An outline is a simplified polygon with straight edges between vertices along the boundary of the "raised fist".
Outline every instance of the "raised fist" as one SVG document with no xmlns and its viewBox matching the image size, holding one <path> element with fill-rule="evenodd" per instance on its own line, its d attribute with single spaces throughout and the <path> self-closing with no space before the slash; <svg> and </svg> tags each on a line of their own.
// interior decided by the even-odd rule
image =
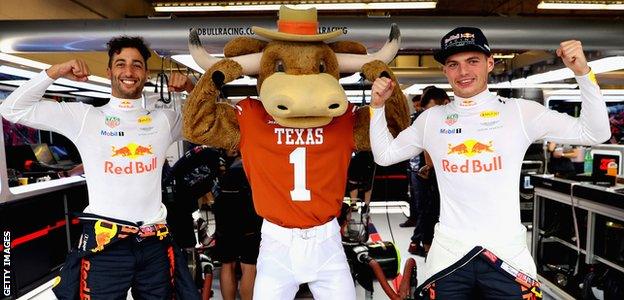
<svg viewBox="0 0 624 300">
<path fill-rule="evenodd" d="M 590 69 L 583 51 L 581 42 L 576 40 L 569 40 L 560 43 L 560 47 L 556 51 L 557 56 L 561 57 L 565 66 L 572 70 L 576 76 L 581 76 L 589 73 Z"/>
<path fill-rule="evenodd" d="M 193 90 L 194 86 L 192 82 L 187 76 L 182 74 L 178 72 L 172 72 L 168 80 L 168 89 L 171 91 L 177 92 L 181 92 L 185 91 L 189 93 Z"/>
<path fill-rule="evenodd" d="M 56 80 L 61 77 L 64 77 L 74 81 L 87 81 L 90 74 L 89 68 L 85 62 L 81 59 L 74 59 L 69 61 L 51 66 L 46 72 L 49 77 Z"/>
<path fill-rule="evenodd" d="M 386 100 L 392 95 L 393 89 L 395 85 L 393 81 L 389 78 L 383 77 L 378 77 L 373 83 L 371 93 L 371 104 L 370 102 L 371 107 L 376 108 L 384 106 Z"/>
</svg>

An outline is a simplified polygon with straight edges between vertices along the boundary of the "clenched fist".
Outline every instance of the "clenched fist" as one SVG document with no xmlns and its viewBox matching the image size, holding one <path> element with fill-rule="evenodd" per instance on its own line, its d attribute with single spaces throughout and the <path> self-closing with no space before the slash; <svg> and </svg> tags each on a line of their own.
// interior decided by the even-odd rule
<svg viewBox="0 0 624 300">
<path fill-rule="evenodd" d="M 193 82 L 185 75 L 182 74 L 178 72 L 173 72 L 170 76 L 168 82 L 168 89 L 171 91 L 177 92 L 181 92 L 185 91 L 189 93 L 193 90 L 194 86 Z"/>
<path fill-rule="evenodd" d="M 64 77 L 74 81 L 87 81 L 90 74 L 89 69 L 87 65 L 83 60 L 79 59 L 75 59 L 69 61 L 51 66 L 46 72 L 49 77 L 56 80 L 61 77 Z"/>
<path fill-rule="evenodd" d="M 395 84 L 391 79 L 384 77 L 378 77 L 373 83 L 371 93 L 371 101 L 370 106 L 374 108 L 378 108 L 384 106 L 386 100 L 392 95 L 393 89 Z"/>
<path fill-rule="evenodd" d="M 565 66 L 571 69 L 576 76 L 581 76 L 589 73 L 590 69 L 583 51 L 581 42 L 576 40 L 569 40 L 560 43 L 560 47 L 556 51 L 557 56 L 561 57 Z"/>
</svg>

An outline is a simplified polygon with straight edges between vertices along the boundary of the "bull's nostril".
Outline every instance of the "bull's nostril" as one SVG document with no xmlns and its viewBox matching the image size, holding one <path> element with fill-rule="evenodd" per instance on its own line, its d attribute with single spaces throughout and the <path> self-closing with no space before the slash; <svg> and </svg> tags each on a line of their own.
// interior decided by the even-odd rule
<svg viewBox="0 0 624 300">
<path fill-rule="evenodd" d="M 340 107 L 340 105 L 336 103 L 332 104 L 329 106 L 329 109 L 335 109 Z"/>
<path fill-rule="evenodd" d="M 288 110 L 288 108 L 286 106 L 282 105 L 278 105 L 278 107 L 277 105 L 278 109 L 283 110 Z"/>
</svg>

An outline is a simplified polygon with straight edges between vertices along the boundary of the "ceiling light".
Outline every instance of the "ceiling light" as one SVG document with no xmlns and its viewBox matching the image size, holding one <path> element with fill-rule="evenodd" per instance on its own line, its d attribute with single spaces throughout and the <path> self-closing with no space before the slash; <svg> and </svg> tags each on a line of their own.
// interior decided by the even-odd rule
<svg viewBox="0 0 624 300">
<path fill-rule="evenodd" d="M 359 72 L 357 72 L 347 77 L 341 78 L 339 79 L 339 83 L 342 84 L 351 84 L 360 83 L 362 77 L 361 76 Z"/>
<path fill-rule="evenodd" d="M 233 85 L 241 85 L 256 86 L 257 84 L 257 80 L 258 79 L 247 76 L 243 76 L 243 77 L 237 79 L 233 81 L 228 83 L 228 84 Z"/>
<path fill-rule="evenodd" d="M 363 92 L 362 90 L 346 90 L 345 93 L 348 96 L 362 96 Z M 370 96 L 371 94 L 371 90 L 369 89 L 363 91 L 365 96 Z"/>
<path fill-rule="evenodd" d="M 554 95 L 556 96 L 551 96 L 546 98 L 546 101 L 558 100 L 562 100 L 570 102 L 577 102 L 581 101 L 581 100 L 580 96 L 576 96 Z M 603 96 L 603 99 L 607 102 L 624 102 L 624 96 Z"/>
<path fill-rule="evenodd" d="M 538 83 L 558 81 L 575 77 L 574 74 L 568 67 L 559 69 L 543 73 L 533 75 L 520 79 L 512 80 L 511 84 L 534 83 Z M 624 56 L 616 56 L 612 57 L 609 57 L 596 60 L 588 63 L 592 70 L 596 74 L 603 73 L 617 70 L 624 69 Z"/>
<path fill-rule="evenodd" d="M 51 65 L 44 63 L 16 56 L 4 53 L 0 53 L 0 60 L 1 60 L 17 64 L 23 66 L 25 66 L 42 70 L 49 68 Z"/>
<path fill-rule="evenodd" d="M 363 103 L 362 102 L 362 96 L 348 96 L 347 99 L 350 103 L 359 104 Z M 364 103 L 369 103 L 371 99 L 370 96 L 368 96 L 364 97 Z"/>
<path fill-rule="evenodd" d="M 547 93 L 550 95 L 580 95 L 580 90 L 576 89 L 561 89 L 559 90 L 554 90 Z M 624 89 L 601 89 L 602 96 L 603 95 L 624 95 Z"/>
<path fill-rule="evenodd" d="M 0 61 L 4 61 L 19 65 L 21 66 L 28 67 L 40 70 L 45 70 L 51 67 L 51 65 L 37 61 L 5 53 L 0 53 Z M 110 85 L 110 80 L 106 78 L 93 75 L 89 75 L 89 81 L 98 82 Z"/>
<path fill-rule="evenodd" d="M 109 87 L 93 84 L 85 82 L 78 82 L 63 78 L 60 78 L 54 81 L 57 84 L 84 89 L 110 93 L 111 89 Z M 8 66 L 2 65 L 0 68 L 0 73 L 2 73 L 10 75 L 29 79 L 34 77 L 38 74 L 37 72 L 29 71 Z"/>
<path fill-rule="evenodd" d="M 193 70 L 202 74 L 205 72 L 194 60 L 190 54 L 180 54 L 178 55 L 171 55 L 173 56 L 169 57 L 177 62 L 182 64 Z M 211 54 L 212 56 L 217 57 L 223 57 L 223 54 Z"/>
<path fill-rule="evenodd" d="M 516 55 L 515 53 L 509 54 L 495 53 L 491 56 L 495 59 L 513 59 Z"/>
<path fill-rule="evenodd" d="M 488 84 L 488 89 L 521 89 L 530 88 L 553 89 L 558 88 L 573 89 L 578 87 L 578 84 L 553 83 L 539 84 L 516 81 L 511 82 L 507 81 L 506 82 L 492 83 Z M 417 95 L 422 94 L 422 89 L 428 86 L 432 85 L 438 88 L 448 90 L 452 88 L 450 84 L 429 83 L 430 84 L 424 83 L 426 84 L 415 84 L 403 90 L 405 94 L 413 95 Z M 446 93 L 451 96 L 454 94 L 451 92 Z"/>
<path fill-rule="evenodd" d="M 53 92 L 61 92 L 75 91 L 79 90 L 75 88 L 56 85 L 51 85 L 45 90 Z M 28 81 L 26 80 L 1 80 L 0 83 L 1 84 L 9 85 L 14 86 L 20 86 L 26 83 Z"/>
<path fill-rule="evenodd" d="M 212 4 L 204 2 L 202 5 L 195 5 L 195 3 L 172 3 L 164 2 L 154 4 L 154 8 L 156 12 L 207 12 L 211 11 L 215 12 L 234 11 L 278 11 L 282 4 L 257 4 L 257 2 L 227 3 L 226 5 L 222 5 L 218 2 Z M 314 7 L 318 10 L 382 10 L 405 9 L 434 9 L 438 1 L 394 1 L 392 2 L 375 2 L 365 3 L 361 2 L 347 3 L 319 3 L 297 4 L 288 4 L 289 7 L 297 9 L 305 9 Z"/>
<path fill-rule="evenodd" d="M 110 93 L 112 88 L 108 87 L 89 83 L 73 81 L 65 78 L 60 78 L 55 81 L 55 83 L 68 86 L 84 89 L 103 92 L 106 93 Z"/>
<path fill-rule="evenodd" d="M 582 2 L 562 1 L 543 1 L 538 4 L 537 9 L 552 9 L 575 10 L 624 10 L 624 3 L 620 1 L 615 2 L 613 1 L 586 1 Z"/>
<path fill-rule="evenodd" d="M 431 84 L 414 84 L 404 89 L 403 88 L 403 93 L 411 95 L 415 95 L 422 94 L 422 89 L 426 88 L 425 87 L 433 85 L 434 86 L 441 89 L 450 89 L 452 88 L 450 84 L 442 84 L 436 83 L 438 84 L 429 83 Z"/>
<path fill-rule="evenodd" d="M 577 88 L 578 84 L 554 83 L 529 83 L 524 80 L 512 80 L 510 83 L 509 81 L 490 84 L 488 84 L 488 88 L 495 89 L 524 89 L 529 88 L 550 89 L 562 89 L 560 88 L 569 89 Z"/>
<path fill-rule="evenodd" d="M 4 65 L 0 66 L 0 73 L 29 79 L 37 75 L 37 73 L 35 72 L 29 71 L 8 66 Z"/>
</svg>

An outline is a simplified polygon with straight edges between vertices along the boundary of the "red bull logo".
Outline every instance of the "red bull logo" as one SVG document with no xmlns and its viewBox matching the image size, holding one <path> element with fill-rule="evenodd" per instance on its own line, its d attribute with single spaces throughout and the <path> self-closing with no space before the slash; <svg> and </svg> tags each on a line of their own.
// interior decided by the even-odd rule
<svg viewBox="0 0 624 300">
<path fill-rule="evenodd" d="M 112 145 L 112 157 L 120 156 L 125 157 L 132 159 L 136 159 L 139 157 L 150 154 L 153 154 L 151 145 L 145 146 L 140 145 L 135 143 L 130 143 L 124 146 L 118 148 Z"/>
<path fill-rule="evenodd" d="M 467 159 L 462 163 L 456 163 L 446 159 L 442 159 L 442 170 L 446 172 L 455 173 L 471 173 L 490 172 L 502 169 L 502 159 L 500 155 L 496 155 L 489 160 L 471 159 Z M 494 151 L 492 140 L 487 143 L 482 143 L 476 140 L 470 139 L 456 145 L 448 144 L 448 155 L 455 154 L 464 156 L 470 158 L 482 153 L 494 153 Z"/>
<path fill-rule="evenodd" d="M 463 155 L 467 157 L 471 157 L 484 152 L 488 152 L 493 153 L 494 151 L 492 144 L 492 140 L 485 144 L 475 140 L 470 139 L 465 141 L 464 142 L 454 146 L 452 144 L 448 144 L 448 150 L 447 154 L 458 154 Z"/>
<path fill-rule="evenodd" d="M 461 38 L 470 39 L 474 39 L 475 37 L 473 33 L 462 33 L 461 36 Z"/>
<path fill-rule="evenodd" d="M 133 108 L 134 106 L 134 101 L 130 100 L 123 100 L 119 103 L 118 107 L 121 108 L 126 108 L 124 109 Z"/>
<path fill-rule="evenodd" d="M 461 101 L 459 105 L 462 107 L 468 107 L 476 105 L 476 102 L 474 100 L 470 99 L 465 99 Z"/>
<path fill-rule="evenodd" d="M 446 172 L 453 173 L 474 173 L 489 172 L 496 171 L 502 169 L 502 160 L 501 156 L 497 156 L 488 161 L 476 160 L 472 160 L 466 159 L 462 164 L 457 164 L 445 159 L 442 160 L 442 170 Z"/>
<path fill-rule="evenodd" d="M 148 155 L 152 156 L 151 157 L 148 162 L 140 161 L 132 161 L 124 165 L 120 165 L 108 160 L 104 162 L 104 172 L 112 174 L 137 174 L 156 170 L 157 166 L 157 157 L 154 156 L 152 145 L 145 146 L 134 143 L 130 143 L 121 147 L 112 146 L 112 152 L 111 157 L 121 157 L 133 160 L 137 160 L 141 157 Z"/>
<path fill-rule="evenodd" d="M 130 162 L 125 165 L 119 165 L 114 163 L 110 161 L 104 161 L 104 172 L 112 174 L 137 174 L 154 171 L 158 167 L 157 161 L 157 157 L 152 157 L 148 162 L 144 162 L 138 161 Z"/>
</svg>

